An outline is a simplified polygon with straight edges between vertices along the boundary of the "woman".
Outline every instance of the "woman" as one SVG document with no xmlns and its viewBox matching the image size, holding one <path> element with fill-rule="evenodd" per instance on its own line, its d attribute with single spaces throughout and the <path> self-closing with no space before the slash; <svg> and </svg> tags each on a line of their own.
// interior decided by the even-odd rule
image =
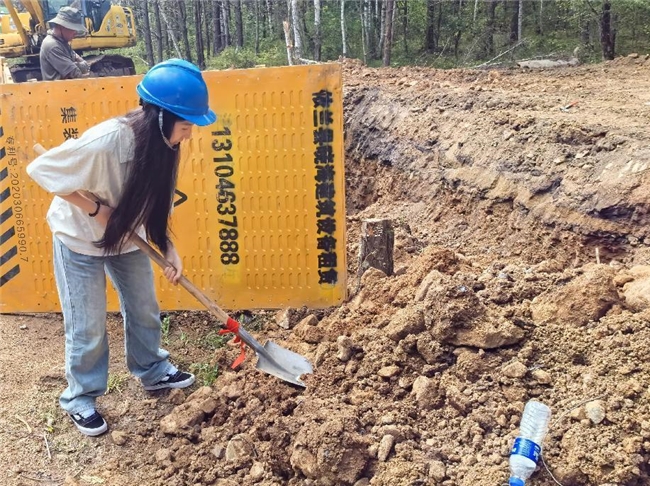
<svg viewBox="0 0 650 486">
<path fill-rule="evenodd" d="M 95 407 L 95 399 L 107 390 L 109 352 L 106 331 L 106 272 L 119 296 L 125 328 L 126 359 L 129 370 L 141 380 L 145 390 L 188 387 L 194 382 L 194 376 L 179 370 L 168 361 L 169 353 L 159 347 L 161 339 L 160 314 L 154 288 L 152 267 L 148 257 L 128 240 L 134 232 L 154 243 L 173 266 L 164 269 L 164 276 L 175 285 L 181 276 L 182 262 L 169 236 L 168 219 L 171 210 L 179 162 L 179 143 L 191 138 L 193 125 L 206 126 L 216 121 L 216 114 L 209 109 L 207 87 L 197 67 L 183 60 L 173 59 L 154 66 L 137 86 L 141 107 L 123 117 L 108 120 L 89 129 L 78 139 L 71 139 L 39 157 L 27 167 L 28 174 L 44 189 L 55 195 L 46 217 L 53 233 L 55 276 L 64 319 L 67 388 L 60 397 L 60 403 L 83 435 L 98 436 L 107 430 L 107 424 Z"/>
</svg>

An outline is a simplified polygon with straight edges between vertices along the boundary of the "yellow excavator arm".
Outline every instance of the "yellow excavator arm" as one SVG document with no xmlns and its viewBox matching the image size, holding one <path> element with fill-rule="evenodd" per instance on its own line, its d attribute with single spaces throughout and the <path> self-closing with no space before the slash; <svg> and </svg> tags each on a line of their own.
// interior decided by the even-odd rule
<svg viewBox="0 0 650 486">
<path fill-rule="evenodd" d="M 47 36 L 48 23 L 57 13 L 60 8 L 68 5 L 69 0 L 2 0 L 6 12 L 0 13 L 0 57 L 9 58 L 26 58 L 24 63 L 14 65 L 11 69 L 13 81 L 18 82 L 40 79 L 40 68 L 38 56 L 43 39 Z M 137 42 L 134 15 L 130 8 L 110 4 L 110 0 L 76 0 L 73 5 L 82 11 L 87 29 L 86 35 L 76 37 L 71 43 L 72 48 L 78 52 L 119 48 L 134 46 Z M 136 74 L 133 61 L 122 56 L 101 53 L 87 59 L 95 76 Z M 21 5 L 21 12 L 15 7 Z"/>
</svg>

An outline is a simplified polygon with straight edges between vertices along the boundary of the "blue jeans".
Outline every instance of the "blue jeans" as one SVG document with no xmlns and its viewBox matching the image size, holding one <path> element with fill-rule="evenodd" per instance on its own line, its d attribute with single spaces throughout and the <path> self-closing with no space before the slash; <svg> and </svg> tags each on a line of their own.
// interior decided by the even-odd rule
<svg viewBox="0 0 650 486">
<path fill-rule="evenodd" d="M 69 414 L 75 414 L 95 407 L 95 398 L 104 394 L 107 390 L 109 350 L 106 328 L 106 283 L 105 272 L 109 276 L 119 296 L 122 315 L 124 319 L 126 362 L 129 370 L 146 385 L 157 383 L 168 373 L 177 371 L 168 361 L 169 353 L 160 348 L 161 334 L 160 312 L 153 283 L 153 271 L 149 258 L 140 250 L 115 256 L 91 256 L 74 253 L 54 237 L 54 259 L 55 277 L 64 318 L 65 336 L 65 365 L 68 387 L 60 397 L 60 404 Z"/>
</svg>

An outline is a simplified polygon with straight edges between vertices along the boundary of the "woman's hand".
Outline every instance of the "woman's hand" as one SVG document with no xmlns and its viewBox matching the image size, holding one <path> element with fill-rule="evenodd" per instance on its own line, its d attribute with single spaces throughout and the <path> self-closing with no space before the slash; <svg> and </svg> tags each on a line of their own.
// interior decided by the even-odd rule
<svg viewBox="0 0 650 486">
<path fill-rule="evenodd" d="M 168 249 L 165 253 L 165 258 L 173 266 L 166 267 L 163 272 L 168 281 L 176 285 L 177 285 L 182 273 L 183 268 L 181 259 L 178 253 L 173 245 L 170 242 Z"/>
</svg>

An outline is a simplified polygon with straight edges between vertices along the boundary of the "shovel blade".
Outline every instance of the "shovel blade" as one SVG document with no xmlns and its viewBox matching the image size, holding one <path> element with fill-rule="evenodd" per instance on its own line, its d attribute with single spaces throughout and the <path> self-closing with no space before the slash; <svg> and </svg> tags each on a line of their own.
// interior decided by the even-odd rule
<svg viewBox="0 0 650 486">
<path fill-rule="evenodd" d="M 306 384 L 301 379 L 301 375 L 313 373 L 313 368 L 310 362 L 304 357 L 298 354 L 280 346 L 271 341 L 267 341 L 262 349 L 258 350 L 257 354 L 258 358 L 256 368 L 290 383 L 306 388 Z"/>
</svg>

